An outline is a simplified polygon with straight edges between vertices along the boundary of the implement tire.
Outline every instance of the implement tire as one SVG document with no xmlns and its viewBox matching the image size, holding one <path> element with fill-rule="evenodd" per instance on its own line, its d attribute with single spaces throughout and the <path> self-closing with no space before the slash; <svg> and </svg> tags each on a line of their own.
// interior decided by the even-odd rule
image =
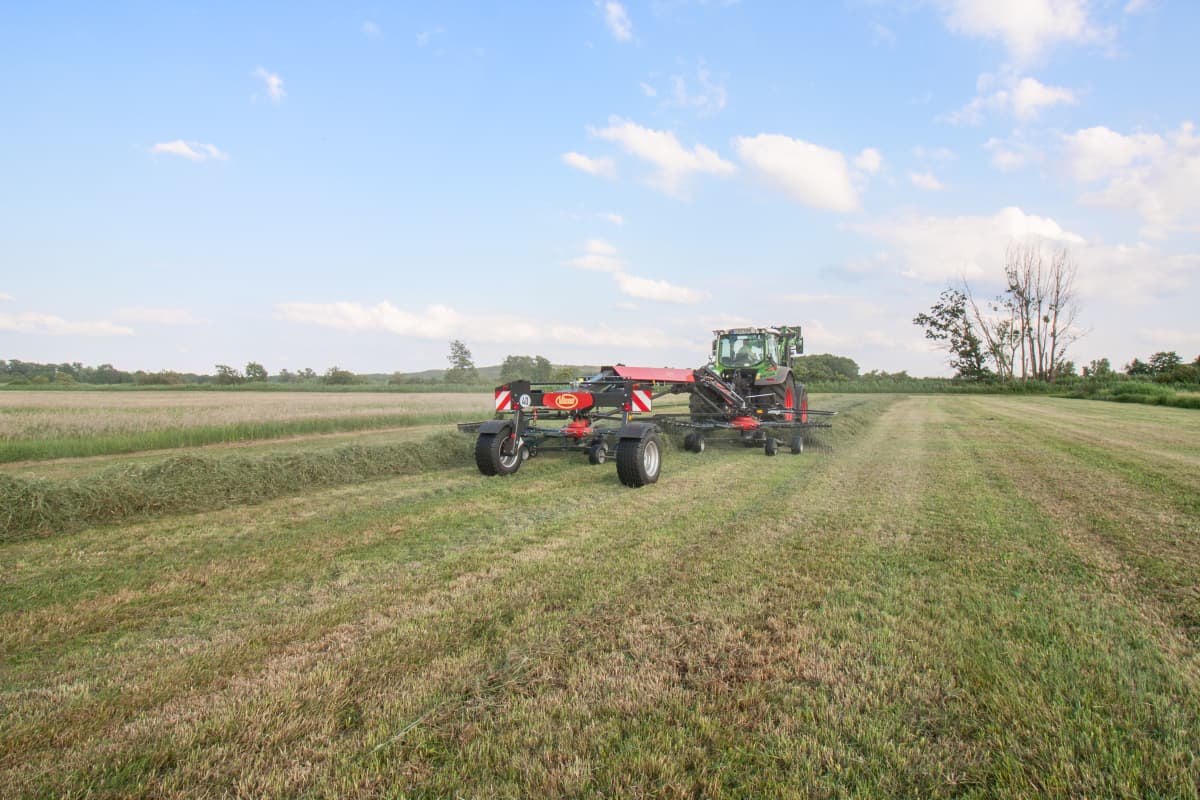
<svg viewBox="0 0 1200 800">
<path fill-rule="evenodd" d="M 477 440 L 475 450 L 475 460 L 480 473 L 486 476 L 505 476 L 516 472 L 527 456 L 524 446 L 517 448 L 511 429 L 506 428 L 497 433 L 481 433 Z"/>
<path fill-rule="evenodd" d="M 655 483 L 660 475 L 662 459 L 662 450 L 660 437 L 651 430 L 639 438 L 624 438 L 618 441 L 616 457 L 618 476 L 622 484 L 629 487 L 636 488 Z"/>
</svg>

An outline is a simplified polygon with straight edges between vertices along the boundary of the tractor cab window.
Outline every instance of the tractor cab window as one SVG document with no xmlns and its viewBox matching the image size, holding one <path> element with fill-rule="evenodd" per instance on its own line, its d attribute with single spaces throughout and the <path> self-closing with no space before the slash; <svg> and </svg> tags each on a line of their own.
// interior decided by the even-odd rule
<svg viewBox="0 0 1200 800">
<path fill-rule="evenodd" d="M 738 366 L 748 366 L 756 364 L 763 359 L 764 347 L 763 336 L 755 334 L 732 334 L 722 337 L 719 355 L 722 364 Z"/>
</svg>

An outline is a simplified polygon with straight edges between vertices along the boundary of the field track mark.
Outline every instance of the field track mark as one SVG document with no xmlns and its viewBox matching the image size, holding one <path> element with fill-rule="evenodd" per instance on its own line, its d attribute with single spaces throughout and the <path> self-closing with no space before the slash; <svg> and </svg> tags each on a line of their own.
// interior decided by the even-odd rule
<svg viewBox="0 0 1200 800">
<path fill-rule="evenodd" d="M 525 498 L 521 505 L 542 498 L 551 493 L 566 496 L 578 491 L 580 481 L 590 483 L 602 474 L 598 469 L 544 469 L 540 476 L 535 477 L 536 470 L 528 470 L 508 481 L 486 481 L 476 477 L 471 480 L 476 489 L 468 494 L 480 499 L 498 494 L 509 501 L 521 497 Z M 401 604 L 391 607 L 391 613 L 381 613 L 378 608 L 372 611 L 373 625 L 361 626 L 355 622 L 332 628 L 329 632 L 287 647 L 277 656 L 282 664 L 307 664 L 302 654 L 310 649 L 319 654 L 328 649 L 325 644 L 331 637 L 343 649 L 350 643 L 370 638 L 379 632 L 374 626 L 381 619 L 403 618 L 405 611 L 414 611 L 417 606 Z M 620 499 L 624 518 L 652 517 L 661 503 L 661 496 L 646 492 L 631 494 L 618 487 L 612 487 L 619 495 L 608 489 L 596 498 Z M 159 728 L 173 720 L 192 718 L 188 708 L 206 718 L 213 709 L 213 699 L 223 694 L 223 689 L 213 694 L 188 695 L 190 699 L 171 704 L 170 709 L 153 716 L 160 721 Z M 535 553 L 534 547 L 524 546 L 517 550 L 519 561 L 534 566 L 543 558 L 562 552 L 562 541 L 585 542 L 579 533 L 597 529 L 590 523 L 576 527 L 568 526 L 559 541 L 540 544 L 543 553 Z M 482 572 L 460 574 L 444 591 L 469 595 L 474 584 L 493 581 L 504 574 L 503 562 L 493 562 Z M 713 463 L 694 462 L 691 468 L 710 474 L 706 483 L 726 481 L 740 469 L 734 462 L 717 461 Z M 567 514 L 569 518 L 585 518 L 596 514 L 586 499 L 572 504 L 562 504 L 559 516 Z M 462 497 L 454 493 L 433 506 L 451 518 L 465 511 Z M 380 584 L 340 589 L 339 596 L 344 606 L 353 606 L 350 596 L 358 590 L 358 598 L 380 590 Z M 626 538 L 640 539 L 648 533 L 644 526 L 630 525 Z M 122 679 L 132 679 L 129 690 L 135 692 L 152 686 L 140 686 L 134 675 L 123 673 Z M 222 642 L 222 649 L 238 650 L 246 645 L 235 640 Z M 209 515 L 197 515 L 201 519 L 214 516 L 237 519 L 240 515 L 234 511 Z M 687 480 L 689 471 L 675 467 L 671 475 Z M 279 675 L 280 671 L 267 666 L 269 662 L 263 662 L 263 675 Z M 320 496 L 344 494 L 349 499 L 355 492 L 333 490 Z M 313 606 L 307 616 L 320 616 L 323 609 Z M 271 507 L 259 507 L 259 514 L 269 518 Z M 267 506 L 295 505 L 286 501 L 277 501 Z M 283 641 L 288 641 L 298 633 L 290 629 Z M 146 524 L 138 527 L 153 531 L 155 524 Z M 596 554 L 590 553 L 580 562 L 589 562 Z M 552 528 L 553 520 L 545 517 L 542 522 Z M 546 463 L 546 468 L 566 466 Z M 252 682 L 242 683 L 243 687 L 253 687 Z M 64 731 L 72 731 L 72 726 L 64 725 Z M 421 615 L 413 614 L 414 621 L 419 621 Z M 341 616 L 353 613 L 347 609 Z M 397 483 L 410 483 L 412 478 Z"/>
<path fill-rule="evenodd" d="M 1200 542 L 1200 520 L 1164 503 L 1159 495 L 1127 480 L 1122 474 L 1100 469 L 1054 444 L 1064 439 L 1057 415 L 1022 415 L 1018 404 L 1004 424 L 977 420 L 996 409 L 992 399 L 972 399 L 974 420 L 966 421 L 965 407 L 954 409 L 964 423 L 980 427 L 981 438 L 989 440 L 996 457 L 989 461 L 991 468 L 1001 474 L 1050 519 L 1078 558 L 1103 576 L 1111 592 L 1146 621 L 1164 652 L 1170 654 L 1200 689 L 1200 650 L 1200 571 L 1194 555 Z"/>
<path fill-rule="evenodd" d="M 1187 468 L 1192 475 L 1200 475 L 1200 415 L 1190 410 L 1051 398 L 996 398 L 988 398 L 988 409 L 1007 415 L 1010 420 L 1035 422 L 1059 435 L 1068 434 L 1079 441 L 1114 452 L 1133 456 L 1150 463 L 1170 461 Z M 1102 409 L 1089 407 L 1089 403 Z"/>
<path fill-rule="evenodd" d="M 0 471 L 7 472 L 35 471 L 43 467 L 51 468 L 99 463 L 111 464 L 183 454 L 225 451 L 235 449 L 269 448 L 283 445 L 328 440 L 345 439 L 347 444 L 353 443 L 355 439 L 384 435 L 397 439 L 422 438 L 433 432 L 447 430 L 444 422 L 411 426 L 395 426 L 347 432 L 317 433 L 274 438 L 250 440 L 147 450 L 128 453 L 27 460 L 0 463 Z"/>
</svg>

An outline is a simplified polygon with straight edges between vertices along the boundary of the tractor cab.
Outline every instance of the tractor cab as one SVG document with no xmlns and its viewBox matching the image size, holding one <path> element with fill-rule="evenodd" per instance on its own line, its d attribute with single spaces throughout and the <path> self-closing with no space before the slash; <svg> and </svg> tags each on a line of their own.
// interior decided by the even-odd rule
<svg viewBox="0 0 1200 800">
<path fill-rule="evenodd" d="M 768 357 L 766 345 L 766 337 L 759 333 L 728 333 L 718 337 L 718 347 L 717 360 L 722 366 L 731 367 L 752 367 L 757 366 Z"/>
<path fill-rule="evenodd" d="M 714 331 L 712 362 L 718 372 L 733 369 L 742 370 L 751 369 L 757 372 L 772 372 L 781 367 L 791 368 L 794 357 L 802 353 L 803 343 L 799 329 L 783 326 L 776 328 L 738 328 Z"/>
</svg>

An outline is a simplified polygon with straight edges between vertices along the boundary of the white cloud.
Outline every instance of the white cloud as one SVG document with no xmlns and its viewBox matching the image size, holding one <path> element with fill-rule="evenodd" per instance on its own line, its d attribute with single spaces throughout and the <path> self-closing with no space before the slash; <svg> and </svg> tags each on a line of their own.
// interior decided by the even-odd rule
<svg viewBox="0 0 1200 800">
<path fill-rule="evenodd" d="M 1007 207 L 991 216 L 926 217 L 907 215 L 852 227 L 891 246 L 902 265 L 901 275 L 921 281 L 946 283 L 965 278 L 984 283 L 1002 281 L 1004 257 L 1011 243 L 1042 242 L 1049 248 L 1065 246 L 1078 266 L 1077 285 L 1084 296 L 1105 297 L 1124 304 L 1143 303 L 1181 288 L 1200 265 L 1200 255 L 1169 255 L 1151 244 L 1114 245 L 1088 240 L 1064 228 L 1053 219 L 1027 214 L 1019 208 Z"/>
<path fill-rule="evenodd" d="M 1055 220 L 1027 214 L 1019 208 L 1008 207 L 991 216 L 925 217 L 910 214 L 853 226 L 857 230 L 885 242 L 895 250 L 904 266 L 901 275 L 919 280 L 935 282 L 951 281 L 960 278 L 996 277 L 1001 274 L 1005 250 L 1014 241 L 1043 240 L 1076 248 L 1086 244 L 1083 237 L 1065 230 Z"/>
<path fill-rule="evenodd" d="M 618 257 L 616 247 L 601 239 L 593 239 L 586 242 L 584 254 L 568 260 L 565 265 L 580 269 L 613 273 L 621 271 L 624 267 L 624 262 Z"/>
<path fill-rule="evenodd" d="M 727 101 L 727 93 L 724 85 L 713 81 L 710 70 L 701 62 L 697 67 L 696 78 L 699 88 L 694 92 L 689 91 L 687 79 L 682 75 L 671 75 L 672 95 L 666 105 L 696 110 L 702 113 L 714 113 L 723 109 Z"/>
<path fill-rule="evenodd" d="M 667 193 L 677 195 L 682 193 L 684 180 L 693 173 L 727 175 L 736 171 L 734 165 L 722 159 L 715 151 L 698 144 L 690 150 L 683 147 L 672 132 L 649 129 L 618 117 L 611 117 L 607 128 L 589 130 L 595 137 L 619 143 L 627 152 L 649 162 L 657 167 L 658 171 L 650 180 L 651 185 Z"/>
<path fill-rule="evenodd" d="M 897 42 L 897 38 L 894 32 L 883 24 L 876 21 L 871 24 L 872 43 L 876 45 L 883 44 L 890 46 L 894 46 Z"/>
<path fill-rule="evenodd" d="M 678 344 L 669 340 L 662 330 L 651 328 L 632 328 L 624 325 L 615 330 L 603 323 L 582 325 L 552 321 L 534 320 L 527 316 L 480 315 L 463 313 L 444 305 L 432 305 L 419 312 L 401 310 L 388 301 L 371 306 L 353 302 L 317 303 L 294 302 L 277 304 L 275 314 L 278 319 L 348 332 L 386 332 L 416 339 L 435 341 L 457 338 L 484 343 L 525 343 L 549 341 L 573 345 L 585 342 L 591 346 L 638 349 L 655 349 Z"/>
<path fill-rule="evenodd" d="M 908 177 L 911 183 L 917 187 L 929 191 L 939 191 L 944 189 L 944 185 L 930 172 L 919 173 L 910 171 Z"/>
<path fill-rule="evenodd" d="M 1022 120 L 1031 120 L 1037 117 L 1041 109 L 1063 104 L 1075 105 L 1079 101 L 1074 91 L 1063 87 L 1048 86 L 1031 77 L 1018 78 L 1014 75 L 999 77 L 985 73 L 976 80 L 979 94 L 959 110 L 943 115 L 938 119 L 957 125 L 977 125 L 982 123 L 986 113 L 1010 113 Z M 1002 87 L 991 91 L 998 84 Z"/>
<path fill-rule="evenodd" d="M 1200 138 L 1195 135 L 1194 125 L 1189 121 L 1165 136 L 1143 133 L 1124 135 L 1102 126 L 1084 129 L 1063 137 L 1063 144 L 1072 175 L 1082 184 L 1104 183 L 1101 187 L 1084 195 L 1083 200 L 1093 204 L 1137 211 L 1143 221 L 1143 234 L 1153 237 L 1161 237 L 1174 230 L 1200 230 Z"/>
<path fill-rule="evenodd" d="M 777 134 L 761 134 L 754 137 L 737 137 L 734 145 L 742 161 L 763 180 L 804 205 L 841 212 L 858 210 L 859 202 L 845 158 L 842 153 L 800 140 Z"/>
<path fill-rule="evenodd" d="M 375 22 L 368 20 L 362 24 L 361 29 L 364 34 L 371 38 L 377 38 L 381 36 L 383 32 L 381 27 Z"/>
<path fill-rule="evenodd" d="M 1124 12 L 1128 14 L 1135 14 L 1140 13 L 1148 9 L 1151 5 L 1150 0 L 1129 0 L 1124 7 Z"/>
<path fill-rule="evenodd" d="M 1074 91 L 1061 87 L 1048 86 L 1031 77 L 1024 77 L 1018 81 L 1012 91 L 1012 106 L 1014 114 L 1020 119 L 1033 119 L 1041 108 L 1062 104 L 1074 105 L 1079 103 Z"/>
<path fill-rule="evenodd" d="M 1028 158 L 1028 153 L 1024 145 L 993 137 L 984 144 L 984 148 L 992 154 L 991 162 L 994 168 L 1000 171 L 1013 171 L 1026 165 Z"/>
<path fill-rule="evenodd" d="M 1174 329 L 1153 328 L 1138 331 L 1138 340 L 1152 345 L 1159 350 L 1165 350 L 1184 351 L 1184 348 L 1192 348 L 1191 352 L 1200 347 L 1200 332 Z M 1186 352 L 1179 352 L 1187 360 Z"/>
<path fill-rule="evenodd" d="M 613 212 L 602 212 L 600 215 L 602 218 L 615 225 L 620 226 L 624 225 L 624 218 L 621 214 Z"/>
<path fill-rule="evenodd" d="M 1130 135 L 1123 135 L 1104 126 L 1095 126 L 1063 137 L 1072 172 L 1075 178 L 1082 182 L 1090 182 L 1117 176 L 1135 162 L 1149 162 L 1160 158 L 1167 152 L 1167 143 L 1160 135 L 1139 133 Z"/>
<path fill-rule="evenodd" d="M 610 273 L 617 287 L 622 293 L 635 298 L 682 304 L 693 304 L 707 299 L 708 294 L 700 291 L 675 285 L 665 281 L 646 278 L 629 274 L 625 269 L 625 262 L 620 258 L 616 247 L 603 239 L 593 239 L 586 242 L 584 254 L 566 261 L 564 265 L 579 269 Z"/>
<path fill-rule="evenodd" d="M 632 297 L 681 304 L 695 304 L 707 299 L 708 295 L 700 291 L 684 287 L 677 286 L 662 280 L 648 279 L 619 272 L 613 275 L 620 290 L 625 294 Z"/>
<path fill-rule="evenodd" d="M 1122 303 L 1145 304 L 1183 288 L 1200 265 L 1200 255 L 1171 255 L 1144 241 L 1131 245 L 1108 245 L 1097 243 L 1081 248 L 1072 248 L 1072 253 L 1079 266 L 1077 282 L 1081 291 L 1089 295 L 1106 297 Z"/>
<path fill-rule="evenodd" d="M 865 148 L 853 161 L 854 166 L 865 173 L 872 174 L 876 174 L 881 170 L 883 162 L 883 158 L 880 152 L 874 148 Z"/>
<path fill-rule="evenodd" d="M 416 41 L 419 47 L 426 47 L 434 37 L 444 33 L 444 26 L 438 25 L 432 28 L 421 31 L 416 34 Z"/>
<path fill-rule="evenodd" d="M 0 314 L 0 331 L 28 334 L 96 336 L 134 336 L 134 330 L 125 326 L 116 325 L 107 321 L 85 322 L 72 322 L 57 316 L 35 312 L 25 312 L 17 314 Z"/>
<path fill-rule="evenodd" d="M 283 87 L 283 80 L 277 73 L 272 73 L 260 66 L 254 71 L 256 76 L 264 81 L 268 94 L 272 101 L 278 105 L 286 95 L 286 92 Z"/>
<path fill-rule="evenodd" d="M 575 152 L 569 152 L 562 155 L 563 162 L 574 168 L 590 174 L 605 177 L 615 177 L 615 162 L 609 158 L 594 158 Z"/>
<path fill-rule="evenodd" d="M 633 38 L 632 23 L 625 9 L 622 4 L 613 0 L 609 0 L 601 5 L 605 19 L 605 23 L 609 30 L 616 40 L 623 42 L 629 41 Z"/>
<path fill-rule="evenodd" d="M 197 162 L 202 162 L 210 159 L 221 160 L 228 160 L 229 156 L 213 145 L 192 141 L 175 140 L 170 142 L 158 143 L 151 148 L 151 152 L 155 154 L 166 154 L 179 156 Z"/>
<path fill-rule="evenodd" d="M 657 96 L 658 92 L 655 87 L 645 82 L 640 82 L 639 85 L 643 93 L 646 97 L 653 98 Z"/>
<path fill-rule="evenodd" d="M 118 310 L 115 315 L 121 319 L 132 322 L 138 322 L 170 326 L 195 325 L 203 322 L 189 311 L 184 309 L 166 308 L 126 307 Z"/>
<path fill-rule="evenodd" d="M 1101 27 L 1091 17 L 1089 0 L 975 0 L 940 0 L 948 29 L 957 34 L 978 38 L 1000 40 L 1008 50 L 1012 59 L 1019 64 L 1035 61 L 1047 50 L 1060 43 L 1081 45 L 1109 41 L 1113 35 L 1111 29 Z"/>
<path fill-rule="evenodd" d="M 9 293 L 0 292 L 0 301 L 11 301 L 13 298 Z"/>
<path fill-rule="evenodd" d="M 948 148 L 943 147 L 939 148 L 926 148 L 921 146 L 917 146 L 911 149 L 913 154 L 917 159 L 924 161 L 945 162 L 957 159 L 957 154 Z"/>
</svg>

